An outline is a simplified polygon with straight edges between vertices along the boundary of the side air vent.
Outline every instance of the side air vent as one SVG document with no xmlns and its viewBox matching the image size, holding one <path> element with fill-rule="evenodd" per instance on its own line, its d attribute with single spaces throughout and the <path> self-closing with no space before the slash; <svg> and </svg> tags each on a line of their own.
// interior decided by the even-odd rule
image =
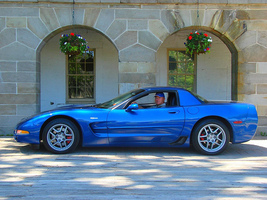
<svg viewBox="0 0 267 200">
<path fill-rule="evenodd" d="M 187 139 L 189 137 L 185 136 L 182 136 L 178 138 L 175 142 L 169 143 L 171 145 L 183 145 Z"/>
</svg>

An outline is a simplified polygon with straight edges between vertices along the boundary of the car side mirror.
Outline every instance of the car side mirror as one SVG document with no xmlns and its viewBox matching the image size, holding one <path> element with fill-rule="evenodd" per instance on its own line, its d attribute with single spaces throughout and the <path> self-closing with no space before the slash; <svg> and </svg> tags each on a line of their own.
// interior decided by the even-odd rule
<svg viewBox="0 0 267 200">
<path fill-rule="evenodd" d="M 126 112 L 129 112 L 133 110 L 138 110 L 139 106 L 138 108 L 138 104 L 134 103 L 135 104 L 131 104 L 127 107 Z"/>
</svg>

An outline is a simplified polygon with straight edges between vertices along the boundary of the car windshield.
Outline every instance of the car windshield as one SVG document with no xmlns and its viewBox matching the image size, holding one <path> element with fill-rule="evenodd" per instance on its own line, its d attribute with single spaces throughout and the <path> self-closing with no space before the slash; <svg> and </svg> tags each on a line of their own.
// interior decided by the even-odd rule
<svg viewBox="0 0 267 200">
<path fill-rule="evenodd" d="M 106 109 L 114 106 L 119 104 L 124 101 L 138 94 L 139 94 L 145 90 L 139 89 L 135 89 L 137 90 L 133 90 L 127 93 L 121 95 L 104 103 L 100 104 L 99 103 L 96 107 L 100 108 L 104 108 Z"/>
</svg>

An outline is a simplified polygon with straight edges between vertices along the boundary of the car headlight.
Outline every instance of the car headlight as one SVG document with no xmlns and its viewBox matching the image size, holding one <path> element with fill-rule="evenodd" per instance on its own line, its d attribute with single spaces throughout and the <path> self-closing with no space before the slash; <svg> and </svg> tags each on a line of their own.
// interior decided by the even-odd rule
<svg viewBox="0 0 267 200">
<path fill-rule="evenodd" d="M 18 135 L 22 135 L 29 134 L 29 132 L 25 130 L 16 130 L 16 134 Z"/>
</svg>

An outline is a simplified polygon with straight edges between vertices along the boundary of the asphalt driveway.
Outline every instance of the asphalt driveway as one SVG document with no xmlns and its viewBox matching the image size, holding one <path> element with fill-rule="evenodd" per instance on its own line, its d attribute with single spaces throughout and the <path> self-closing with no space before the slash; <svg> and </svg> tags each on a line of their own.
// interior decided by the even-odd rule
<svg viewBox="0 0 267 200">
<path fill-rule="evenodd" d="M 17 143 L 12 138 L 0 137 L 0 199 L 70 199 L 121 199 L 162 199 L 166 200 L 175 199 L 267 199 L 267 140 L 253 140 L 244 144 L 230 145 L 223 154 L 216 156 L 209 156 L 201 155 L 190 149 L 124 148 L 81 148 L 71 154 L 59 155 L 52 154 L 44 150 L 33 150 L 29 145 Z"/>
</svg>

